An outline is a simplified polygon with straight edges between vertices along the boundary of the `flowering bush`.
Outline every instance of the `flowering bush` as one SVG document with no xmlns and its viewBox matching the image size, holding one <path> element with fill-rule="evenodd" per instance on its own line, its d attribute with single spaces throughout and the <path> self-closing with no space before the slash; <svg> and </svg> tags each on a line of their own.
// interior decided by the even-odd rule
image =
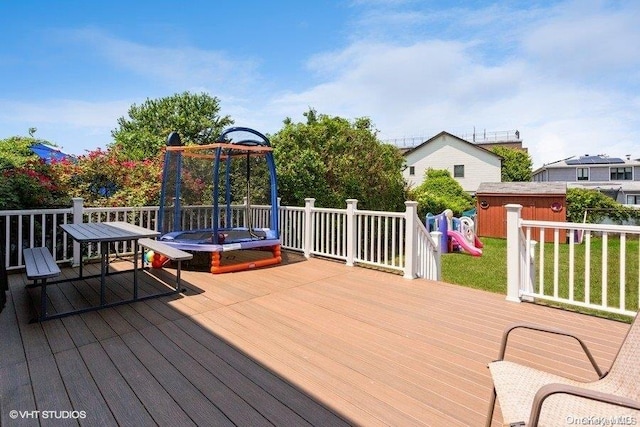
<svg viewBox="0 0 640 427">
<path fill-rule="evenodd" d="M 145 206 L 158 204 L 161 184 L 161 164 L 162 154 L 150 159 L 139 161 L 134 161 L 126 158 L 118 147 L 112 147 L 106 151 L 98 149 L 78 158 L 74 162 L 67 160 L 51 164 L 57 181 L 70 197 L 83 197 L 86 206 Z"/>
<path fill-rule="evenodd" d="M 8 168 L 2 171 L 2 179 L 0 185 L 0 209 L 25 209 L 62 206 L 68 204 L 69 198 L 65 195 L 64 190 L 60 188 L 51 174 L 51 169 L 43 160 L 37 159 L 28 159 L 23 165 L 18 167 Z"/>
</svg>

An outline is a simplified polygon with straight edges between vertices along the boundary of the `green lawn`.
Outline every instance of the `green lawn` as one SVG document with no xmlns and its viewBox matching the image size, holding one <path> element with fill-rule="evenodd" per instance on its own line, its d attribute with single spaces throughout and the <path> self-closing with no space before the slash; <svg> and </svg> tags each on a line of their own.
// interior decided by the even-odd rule
<svg viewBox="0 0 640 427">
<path fill-rule="evenodd" d="M 482 243 L 484 244 L 483 255 L 479 257 L 475 257 L 463 252 L 456 252 L 443 254 L 441 258 L 442 266 L 442 281 L 490 291 L 498 293 L 506 294 L 507 271 L 506 270 L 506 239 L 499 239 L 483 238 Z"/>
<path fill-rule="evenodd" d="M 482 257 L 474 257 L 464 253 L 450 253 L 442 255 L 442 277 L 443 281 L 503 294 L 506 294 L 506 239 L 482 238 L 484 248 Z M 638 238 L 633 238 L 626 241 L 625 298 L 625 307 L 633 311 L 638 310 L 639 246 Z M 618 306 L 620 290 L 619 284 L 620 278 L 619 264 L 620 254 L 620 239 L 608 237 L 607 300 L 609 305 Z M 599 237 L 592 237 L 591 242 L 590 284 L 591 302 L 598 304 L 602 299 L 602 252 L 603 240 Z M 574 299 L 584 300 L 585 264 L 585 244 L 575 245 L 574 260 Z M 558 291 L 559 297 L 567 297 L 569 293 L 569 244 L 559 244 Z M 546 243 L 544 249 L 544 280 L 545 294 L 553 294 L 553 281 L 554 275 L 553 266 L 554 244 Z M 537 279 L 534 285 L 537 291 L 538 285 Z M 539 247 L 535 252 L 539 254 Z"/>
</svg>

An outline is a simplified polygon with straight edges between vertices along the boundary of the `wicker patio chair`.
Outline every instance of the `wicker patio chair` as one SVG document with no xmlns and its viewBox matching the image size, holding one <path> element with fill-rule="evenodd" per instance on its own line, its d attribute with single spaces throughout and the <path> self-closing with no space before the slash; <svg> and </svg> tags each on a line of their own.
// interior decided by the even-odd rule
<svg viewBox="0 0 640 427">
<path fill-rule="evenodd" d="M 518 324 L 508 327 L 503 334 L 499 359 L 489 364 L 494 386 L 486 426 L 490 427 L 497 397 L 502 412 L 504 426 L 530 426 L 607 425 L 640 425 L 640 322 L 637 314 L 608 372 L 603 373 L 583 341 L 570 333 L 529 324 Z M 571 337 L 578 341 L 595 370 L 599 379 L 592 382 L 581 382 L 504 360 L 509 333 L 517 329 L 526 329 Z"/>
</svg>

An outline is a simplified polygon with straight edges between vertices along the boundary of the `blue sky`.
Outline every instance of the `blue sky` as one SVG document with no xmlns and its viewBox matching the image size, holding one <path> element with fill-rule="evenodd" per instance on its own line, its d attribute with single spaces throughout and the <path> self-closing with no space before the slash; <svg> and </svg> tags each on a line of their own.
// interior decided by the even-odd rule
<svg viewBox="0 0 640 427">
<path fill-rule="evenodd" d="M 111 132 L 132 105 L 182 92 L 205 92 L 220 99 L 221 113 L 232 116 L 236 124 L 268 133 L 279 131 L 286 116 L 303 122 L 303 114 L 310 106 L 320 113 L 350 118 L 370 117 L 382 140 L 418 136 L 428 138 L 443 130 L 457 134 L 518 130 L 537 167 L 562 158 L 587 154 L 640 157 L 639 131 L 640 125 L 640 1 L 413 1 L 409 0 L 295 1 L 111 1 L 107 2 L 23 0 L 0 2 L 0 139 L 27 134 L 30 127 L 37 127 L 36 137 L 54 142 L 70 153 L 80 154 L 111 143 Z"/>
</svg>

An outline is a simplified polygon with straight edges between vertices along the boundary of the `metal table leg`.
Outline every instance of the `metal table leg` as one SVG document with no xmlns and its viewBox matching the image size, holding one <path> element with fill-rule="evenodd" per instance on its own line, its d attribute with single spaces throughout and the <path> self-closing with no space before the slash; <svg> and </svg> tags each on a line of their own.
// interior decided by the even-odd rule
<svg viewBox="0 0 640 427">
<path fill-rule="evenodd" d="M 133 274 L 134 278 L 134 300 L 138 300 L 138 256 L 139 246 L 137 238 L 134 242 L 134 262 L 133 260 L 134 268 Z"/>
</svg>

